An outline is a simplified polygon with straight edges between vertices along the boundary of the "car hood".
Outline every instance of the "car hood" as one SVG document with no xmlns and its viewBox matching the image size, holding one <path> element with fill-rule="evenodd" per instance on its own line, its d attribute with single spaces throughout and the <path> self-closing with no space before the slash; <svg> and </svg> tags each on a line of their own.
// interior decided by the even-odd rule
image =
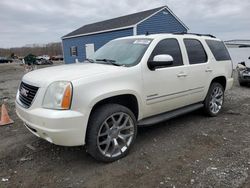
<svg viewBox="0 0 250 188">
<path fill-rule="evenodd" d="M 55 81 L 71 81 L 82 78 L 88 78 L 92 77 L 99 76 L 102 74 L 106 74 L 109 75 L 112 73 L 126 69 L 126 67 L 120 67 L 112 65 L 103 64 L 89 63 L 81 63 L 77 64 L 72 64 L 56 66 L 32 71 L 24 75 L 23 80 L 24 82 L 40 87 L 46 86 L 51 83 Z"/>
</svg>

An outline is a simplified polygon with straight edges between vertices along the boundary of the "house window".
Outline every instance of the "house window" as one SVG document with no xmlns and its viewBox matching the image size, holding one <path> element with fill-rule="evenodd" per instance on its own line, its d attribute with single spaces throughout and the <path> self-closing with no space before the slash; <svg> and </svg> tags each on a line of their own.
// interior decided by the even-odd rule
<svg viewBox="0 0 250 188">
<path fill-rule="evenodd" d="M 72 46 L 70 49 L 70 55 L 73 56 L 77 56 L 77 47 L 76 46 Z"/>
</svg>

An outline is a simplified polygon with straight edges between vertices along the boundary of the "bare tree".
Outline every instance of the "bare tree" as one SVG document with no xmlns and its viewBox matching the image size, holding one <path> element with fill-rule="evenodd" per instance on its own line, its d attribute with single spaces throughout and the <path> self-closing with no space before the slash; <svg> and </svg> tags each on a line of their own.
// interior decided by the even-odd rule
<svg viewBox="0 0 250 188">
<path fill-rule="evenodd" d="M 11 57 L 11 54 L 13 57 L 13 54 L 19 56 L 23 57 L 28 55 L 29 54 L 33 54 L 37 56 L 42 55 L 47 55 L 51 56 L 62 55 L 62 50 L 61 43 L 51 43 L 41 46 L 37 45 L 33 45 L 30 47 L 26 47 L 10 48 L 8 49 L 4 48 L 0 48 L 0 57 Z"/>
</svg>

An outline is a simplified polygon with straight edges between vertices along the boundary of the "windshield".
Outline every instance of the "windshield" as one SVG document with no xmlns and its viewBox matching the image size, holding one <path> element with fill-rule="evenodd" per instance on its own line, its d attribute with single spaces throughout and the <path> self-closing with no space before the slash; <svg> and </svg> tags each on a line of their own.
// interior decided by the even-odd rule
<svg viewBox="0 0 250 188">
<path fill-rule="evenodd" d="M 93 60 L 92 62 L 110 64 L 120 66 L 133 66 L 139 63 L 143 55 L 147 49 L 152 40 L 150 39 L 120 39 L 109 42 L 95 52 L 95 54 L 91 57 L 89 58 Z"/>
</svg>

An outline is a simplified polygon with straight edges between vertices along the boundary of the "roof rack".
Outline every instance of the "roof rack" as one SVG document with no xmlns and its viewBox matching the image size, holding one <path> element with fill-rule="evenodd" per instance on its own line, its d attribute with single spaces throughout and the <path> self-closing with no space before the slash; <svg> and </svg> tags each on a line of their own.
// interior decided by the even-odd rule
<svg viewBox="0 0 250 188">
<path fill-rule="evenodd" d="M 181 32 L 177 32 L 172 34 L 176 34 L 179 35 L 177 34 L 182 35 L 187 34 L 192 35 L 201 36 L 205 36 L 213 38 L 217 38 L 216 37 L 210 34 L 205 34 L 193 33 Z"/>
</svg>

